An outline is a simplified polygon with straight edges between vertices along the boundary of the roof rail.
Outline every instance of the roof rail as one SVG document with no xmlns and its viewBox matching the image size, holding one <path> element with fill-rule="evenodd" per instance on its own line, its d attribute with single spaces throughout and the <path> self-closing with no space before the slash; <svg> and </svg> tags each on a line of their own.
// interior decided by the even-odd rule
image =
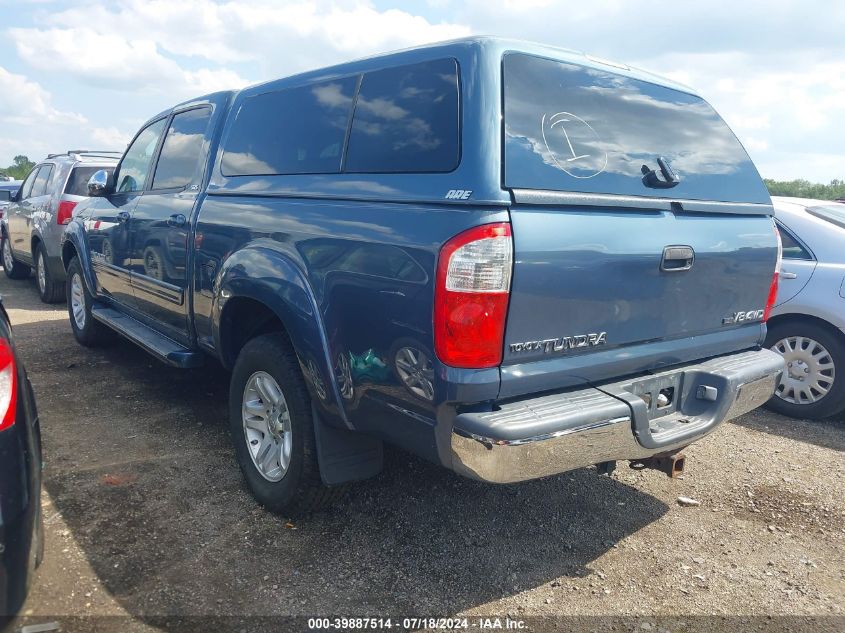
<svg viewBox="0 0 845 633">
<path fill-rule="evenodd" d="M 65 152 L 48 154 L 47 159 L 55 158 L 60 156 L 81 155 L 99 156 L 106 157 L 110 157 L 113 155 L 120 156 L 124 153 L 122 151 L 108 150 L 91 150 L 73 149 Z"/>
<path fill-rule="evenodd" d="M 122 155 L 123 151 L 111 150 L 69 150 L 68 153 L 81 154 L 115 154 Z"/>
</svg>

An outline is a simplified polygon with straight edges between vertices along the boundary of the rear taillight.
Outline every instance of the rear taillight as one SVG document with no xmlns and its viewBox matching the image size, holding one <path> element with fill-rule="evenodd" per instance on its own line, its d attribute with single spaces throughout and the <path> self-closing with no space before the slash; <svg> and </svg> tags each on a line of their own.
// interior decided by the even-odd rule
<svg viewBox="0 0 845 633">
<path fill-rule="evenodd" d="M 513 260 L 513 248 L 510 223 L 498 223 L 479 226 L 455 236 L 442 247 L 439 255 L 434 303 L 434 339 L 436 356 L 446 365 L 463 368 L 485 368 L 499 365 L 502 359 L 505 324 L 508 306 Z"/>
<path fill-rule="evenodd" d="M 16 369 L 14 357 L 9 343 L 4 339 L 0 339 L 0 415 L 2 415 L 0 423 L 0 431 L 3 431 L 15 424 L 17 398 Z"/>
<path fill-rule="evenodd" d="M 58 210 L 56 218 L 56 223 L 62 225 L 67 224 L 71 221 L 73 210 L 78 203 L 74 201 L 61 201 L 58 206 Z"/>
<path fill-rule="evenodd" d="M 777 243 L 777 261 L 770 286 L 766 304 L 763 317 L 763 322 L 767 321 L 774 306 L 777 298 L 782 258 L 782 242 L 780 234 L 776 226 L 774 227 Z"/>
</svg>

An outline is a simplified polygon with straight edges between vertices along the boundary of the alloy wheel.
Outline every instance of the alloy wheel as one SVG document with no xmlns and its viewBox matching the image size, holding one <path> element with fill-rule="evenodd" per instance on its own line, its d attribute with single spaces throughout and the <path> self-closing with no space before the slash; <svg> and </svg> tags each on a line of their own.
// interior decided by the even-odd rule
<svg viewBox="0 0 845 633">
<path fill-rule="evenodd" d="M 47 282 L 45 264 L 43 253 L 39 251 L 37 261 L 37 279 L 38 285 L 42 295 L 46 293 L 47 287 Z"/>
<path fill-rule="evenodd" d="M 3 263 L 5 268 L 8 272 L 13 268 L 14 264 L 8 238 L 2 239 Z"/>
<path fill-rule="evenodd" d="M 244 436 L 250 456 L 254 465 L 263 478 L 271 482 L 278 482 L 285 476 L 290 465 L 293 444 L 291 415 L 283 391 L 275 379 L 267 372 L 259 371 L 251 375 L 245 386 L 242 403 L 242 415 Z"/>
</svg>

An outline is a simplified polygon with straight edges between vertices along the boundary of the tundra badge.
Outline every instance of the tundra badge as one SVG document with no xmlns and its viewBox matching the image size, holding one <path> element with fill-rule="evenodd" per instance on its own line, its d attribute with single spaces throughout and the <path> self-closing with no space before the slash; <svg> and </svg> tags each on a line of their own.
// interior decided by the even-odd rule
<svg viewBox="0 0 845 633">
<path fill-rule="evenodd" d="M 590 347 L 606 344 L 607 340 L 607 336 L 606 332 L 600 332 L 564 337 L 516 343 L 511 343 L 509 346 L 511 353 L 530 351 L 541 351 L 545 353 L 565 351 L 571 349 Z"/>
</svg>

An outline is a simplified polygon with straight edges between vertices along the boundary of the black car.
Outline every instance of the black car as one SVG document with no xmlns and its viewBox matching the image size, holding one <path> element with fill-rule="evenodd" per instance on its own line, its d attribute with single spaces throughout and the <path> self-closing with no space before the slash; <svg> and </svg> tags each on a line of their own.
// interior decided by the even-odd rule
<svg viewBox="0 0 845 633">
<path fill-rule="evenodd" d="M 43 523 L 40 500 L 42 461 L 40 430 L 33 391 L 25 370 L 15 350 L 8 316 L 0 301 L 0 627 L 19 610 L 24 601 L 36 567 L 40 564 L 43 556 Z"/>
</svg>

